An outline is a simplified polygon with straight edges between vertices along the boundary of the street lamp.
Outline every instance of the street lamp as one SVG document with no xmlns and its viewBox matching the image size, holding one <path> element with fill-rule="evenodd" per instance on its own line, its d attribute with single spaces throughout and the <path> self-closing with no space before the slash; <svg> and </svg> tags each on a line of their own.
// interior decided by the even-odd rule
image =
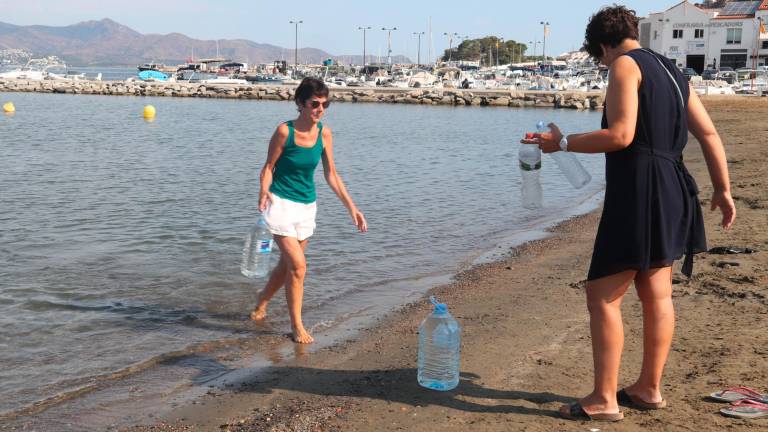
<svg viewBox="0 0 768 432">
<path fill-rule="evenodd" d="M 536 59 L 537 47 L 540 42 L 541 41 L 529 41 L 529 44 L 533 44 L 534 45 L 534 49 L 533 54 L 534 64 L 536 61 Z"/>
<path fill-rule="evenodd" d="M 757 32 L 756 30 L 757 37 L 754 54 L 753 65 L 753 69 L 757 70 L 757 65 L 759 62 L 760 42 L 760 38 L 762 33 L 763 27 L 763 21 L 762 17 L 757 17 Z M 751 90 L 755 91 L 755 94 L 759 94 L 755 89 L 755 79 L 757 72 L 750 73 L 751 79 Z"/>
<path fill-rule="evenodd" d="M 358 30 L 363 30 L 363 56 L 361 64 L 365 67 L 366 61 L 366 30 L 368 30 L 372 28 L 370 26 L 366 27 L 364 27 L 360 26 L 359 28 L 358 26 Z"/>
<path fill-rule="evenodd" d="M 448 36 L 449 42 L 449 63 L 452 59 L 452 41 L 454 36 L 459 37 L 459 34 L 455 32 L 453 33 L 444 32 L 444 35 Z"/>
<path fill-rule="evenodd" d="M 543 61 L 546 61 L 546 39 L 549 32 L 549 27 L 550 23 L 546 21 L 541 21 L 540 24 L 544 26 L 543 33 L 543 52 L 542 50 Z"/>
<path fill-rule="evenodd" d="M 421 36 L 425 34 L 425 32 L 421 31 L 423 32 L 413 32 L 413 35 L 417 35 L 418 37 L 417 59 L 417 65 L 421 65 L 420 60 L 420 46 L 421 46 L 420 42 Z"/>
<path fill-rule="evenodd" d="M 391 66 L 391 51 L 392 53 L 391 46 L 391 32 L 398 29 L 395 27 L 390 28 L 382 27 L 382 30 L 388 32 L 388 53 L 387 60 L 389 65 Z"/>
<path fill-rule="evenodd" d="M 296 73 L 298 69 L 297 64 L 298 66 L 298 49 L 297 45 L 298 33 L 298 25 L 304 22 L 301 20 L 294 21 L 292 20 L 288 22 L 295 25 L 295 66 L 294 73 Z"/>
</svg>

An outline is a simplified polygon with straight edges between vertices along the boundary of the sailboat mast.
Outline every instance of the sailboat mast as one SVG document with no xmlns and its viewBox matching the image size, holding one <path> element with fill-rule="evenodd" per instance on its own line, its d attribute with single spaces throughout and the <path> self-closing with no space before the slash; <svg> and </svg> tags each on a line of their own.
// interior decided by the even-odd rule
<svg viewBox="0 0 768 432">
<path fill-rule="evenodd" d="M 431 63 L 433 59 L 433 39 L 432 28 L 432 24 L 431 15 L 428 19 L 429 39 L 429 63 Z"/>
</svg>

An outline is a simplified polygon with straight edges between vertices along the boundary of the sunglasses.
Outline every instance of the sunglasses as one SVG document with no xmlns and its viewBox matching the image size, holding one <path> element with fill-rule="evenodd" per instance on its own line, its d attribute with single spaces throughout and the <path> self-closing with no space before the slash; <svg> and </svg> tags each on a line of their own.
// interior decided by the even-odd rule
<svg viewBox="0 0 768 432">
<path fill-rule="evenodd" d="M 312 100 L 311 103 L 311 107 L 314 109 L 318 108 L 321 104 L 321 102 L 317 100 Z M 328 108 L 331 102 L 330 101 L 326 101 L 322 103 L 323 108 L 326 109 Z"/>
</svg>

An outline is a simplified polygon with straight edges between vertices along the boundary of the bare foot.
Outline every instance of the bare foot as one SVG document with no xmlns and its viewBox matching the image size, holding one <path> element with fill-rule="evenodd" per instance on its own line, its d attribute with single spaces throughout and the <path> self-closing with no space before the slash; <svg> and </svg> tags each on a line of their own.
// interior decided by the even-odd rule
<svg viewBox="0 0 768 432">
<path fill-rule="evenodd" d="M 255 308 L 250 314 L 250 318 L 255 321 L 263 321 L 266 316 L 266 305 L 264 306 Z"/>
<path fill-rule="evenodd" d="M 302 327 L 292 329 L 292 338 L 294 342 L 302 344 L 309 344 L 314 342 L 314 338 Z"/>
</svg>

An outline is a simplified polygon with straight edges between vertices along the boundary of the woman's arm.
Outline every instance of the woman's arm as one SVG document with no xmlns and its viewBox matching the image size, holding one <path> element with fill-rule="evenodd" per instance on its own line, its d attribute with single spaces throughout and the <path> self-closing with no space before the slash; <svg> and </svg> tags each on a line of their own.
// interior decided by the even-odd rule
<svg viewBox="0 0 768 432">
<path fill-rule="evenodd" d="M 335 164 L 333 157 L 333 146 L 332 133 L 329 127 L 324 127 L 322 131 L 323 135 L 323 149 L 322 160 L 324 172 L 324 176 L 329 186 L 348 210 L 353 222 L 357 227 L 360 232 L 367 232 L 367 222 L 364 217 L 363 213 L 359 211 L 348 193 L 342 180 L 336 171 Z"/>
<path fill-rule="evenodd" d="M 720 137 L 710 117 L 695 91 L 691 88 L 687 113 L 689 130 L 700 143 L 714 189 L 710 207 L 713 212 L 718 207 L 723 215 L 721 225 L 727 229 L 732 225 L 736 215 L 735 206 L 730 191 L 730 182 L 725 151 Z"/>
<path fill-rule="evenodd" d="M 261 171 L 260 177 L 259 210 L 263 212 L 266 210 L 267 201 L 269 198 L 269 190 L 272 182 L 275 165 L 282 153 L 289 131 L 287 125 L 283 123 L 277 128 L 272 137 L 269 144 L 267 159 Z"/>
<path fill-rule="evenodd" d="M 640 70 L 635 61 L 627 56 L 621 56 L 611 65 L 610 82 L 607 90 L 606 99 L 609 128 L 587 133 L 568 135 L 568 151 L 583 153 L 604 153 L 622 150 L 629 146 L 634 138 L 639 104 L 638 91 L 642 77 Z M 534 134 L 534 139 L 520 141 L 527 144 L 538 144 L 543 152 L 548 153 L 560 151 L 559 143 L 563 135 L 555 124 L 550 124 L 551 133 Z"/>
</svg>

